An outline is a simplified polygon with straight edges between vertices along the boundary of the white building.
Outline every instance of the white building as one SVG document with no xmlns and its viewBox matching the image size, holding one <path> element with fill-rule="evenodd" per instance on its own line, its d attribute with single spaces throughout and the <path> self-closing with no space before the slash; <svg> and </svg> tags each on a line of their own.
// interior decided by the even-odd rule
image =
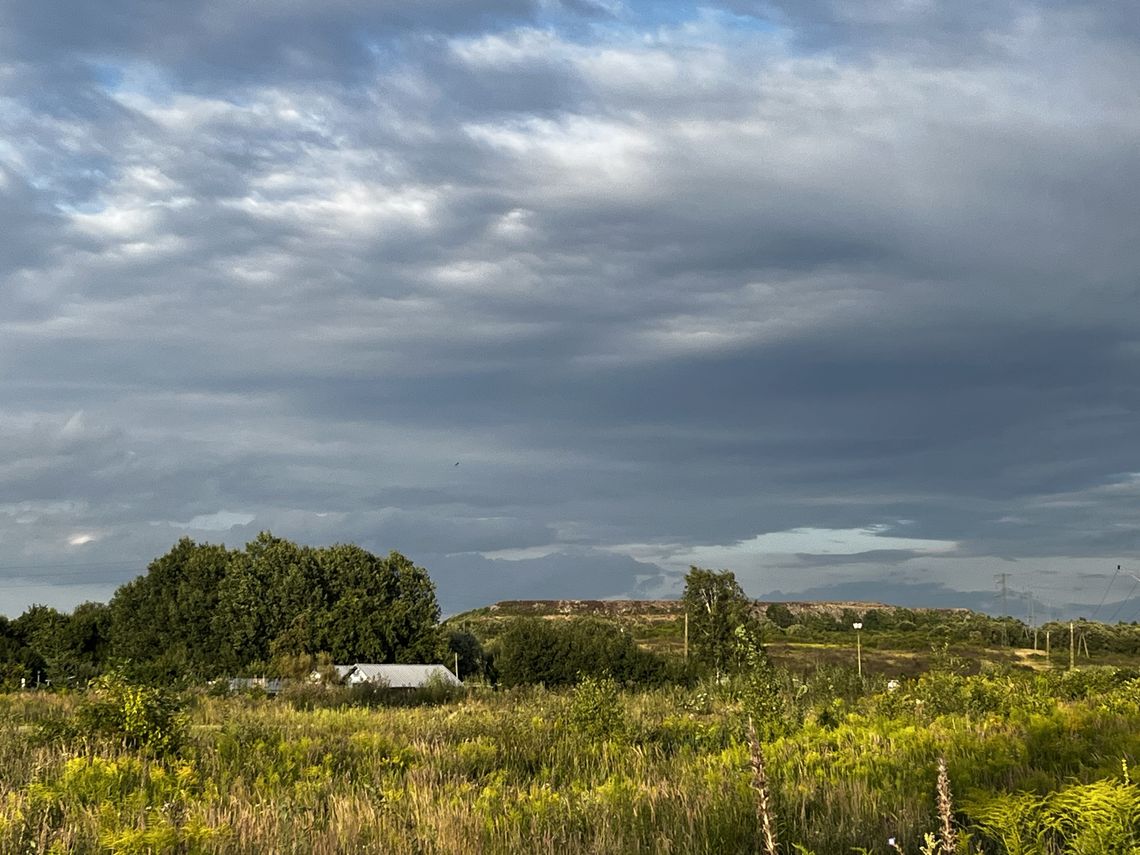
<svg viewBox="0 0 1140 855">
<path fill-rule="evenodd" d="M 408 689 L 419 688 L 429 684 L 435 684 L 458 687 L 463 685 L 451 670 L 440 664 L 384 664 L 358 663 L 350 666 L 336 665 L 338 675 L 345 684 L 352 685 L 368 682 L 393 688 Z"/>
</svg>

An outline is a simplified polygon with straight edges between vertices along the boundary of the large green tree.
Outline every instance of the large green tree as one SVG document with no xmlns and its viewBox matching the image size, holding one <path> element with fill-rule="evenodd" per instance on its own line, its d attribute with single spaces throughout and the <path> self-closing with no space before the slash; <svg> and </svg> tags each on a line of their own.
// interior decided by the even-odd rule
<svg viewBox="0 0 1140 855">
<path fill-rule="evenodd" d="M 34 647 L 27 643 L 27 624 L 21 625 L 17 621 L 9 621 L 5 616 L 0 616 L 0 687 L 13 688 L 36 683 L 38 679 L 47 679 L 48 664 Z"/>
<path fill-rule="evenodd" d="M 2 668 L 10 683 L 18 683 L 19 678 L 49 681 L 56 686 L 84 685 L 98 673 L 105 660 L 108 646 L 109 610 L 105 604 L 87 602 L 80 605 L 70 614 L 42 605 L 34 605 L 10 623 L 5 620 L 3 625 L 0 660 L 9 662 L 12 667 Z"/>
<path fill-rule="evenodd" d="M 750 635 L 759 638 L 752 604 L 730 570 L 715 571 L 692 566 L 686 575 L 683 600 L 688 617 L 691 643 L 695 659 L 713 670 L 718 678 L 740 664 L 740 639 L 738 628 L 744 627 Z"/>
<path fill-rule="evenodd" d="M 52 607 L 37 604 L 30 607 L 11 623 L 11 627 L 17 637 L 26 645 L 36 651 L 46 664 L 45 678 L 57 682 L 63 679 L 63 673 L 65 669 L 66 651 L 65 633 L 68 622 L 67 615 Z"/>
<path fill-rule="evenodd" d="M 219 589 L 219 602 L 212 628 L 225 649 L 223 659 L 228 669 L 241 669 L 256 663 L 265 664 L 274 656 L 313 652 L 314 632 L 310 618 L 327 608 L 324 582 L 314 550 L 262 531 L 256 539 L 231 556 Z"/>
<path fill-rule="evenodd" d="M 352 544 L 313 549 L 264 532 L 240 550 L 181 539 L 170 552 L 151 563 L 147 573 L 118 589 L 110 607 L 110 632 L 115 656 L 128 660 L 134 673 L 155 678 L 170 675 L 201 677 L 266 669 L 271 662 L 329 653 L 337 662 L 438 662 L 447 648 L 438 627 L 439 609 L 434 586 L 425 570 L 397 552 L 382 558 Z M 50 615 L 36 615 L 34 625 L 55 626 Z"/>
<path fill-rule="evenodd" d="M 196 543 L 188 538 L 181 538 L 168 553 L 152 561 L 147 572 L 117 590 L 110 604 L 110 639 L 114 657 L 130 661 L 132 670 L 156 675 L 160 673 L 190 676 L 211 676 L 219 672 L 221 650 L 212 626 L 219 606 L 220 586 L 226 574 L 231 554 L 224 546 Z"/>
<path fill-rule="evenodd" d="M 433 583 L 425 570 L 395 551 L 383 559 L 355 545 L 338 545 L 319 550 L 318 560 L 330 592 L 329 604 L 320 619 L 320 645 L 336 662 L 439 662 L 447 647 L 438 626 L 440 612 Z"/>
</svg>

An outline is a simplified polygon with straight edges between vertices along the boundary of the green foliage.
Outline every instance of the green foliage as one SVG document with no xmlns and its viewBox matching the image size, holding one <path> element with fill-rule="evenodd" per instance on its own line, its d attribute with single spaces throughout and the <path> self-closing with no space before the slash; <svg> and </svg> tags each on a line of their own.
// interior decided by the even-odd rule
<svg viewBox="0 0 1140 855">
<path fill-rule="evenodd" d="M 796 622 L 795 617 L 785 603 L 771 603 L 766 608 L 765 612 L 767 619 L 777 626 L 785 629 Z"/>
<path fill-rule="evenodd" d="M 751 627 L 755 625 L 751 603 L 731 571 L 710 571 L 693 566 L 686 575 L 683 602 L 689 620 L 691 644 L 695 660 L 711 669 L 718 677 L 740 665 L 736 629 L 742 626 Z"/>
<path fill-rule="evenodd" d="M 46 682 L 59 688 L 83 686 L 98 673 L 105 662 L 110 615 L 107 607 L 97 603 L 83 603 L 69 615 L 47 606 L 33 605 L 14 621 L 0 623 L 0 677 L 10 684 L 18 684 L 20 677 L 29 682 Z"/>
<path fill-rule="evenodd" d="M 77 712 L 76 721 L 80 734 L 111 739 L 131 749 L 144 748 L 159 754 L 175 752 L 181 745 L 185 735 L 186 719 L 176 698 L 167 692 L 152 687 L 132 684 L 120 673 L 111 672 L 93 682 Z"/>
<path fill-rule="evenodd" d="M 437 662 L 443 658 L 446 646 L 437 626 L 440 615 L 434 585 L 425 571 L 395 551 L 382 559 L 356 546 L 340 545 L 316 551 L 322 578 L 328 583 L 328 603 L 322 615 L 313 617 L 318 630 L 318 649 L 327 651 L 337 662 Z"/>
<path fill-rule="evenodd" d="M 317 652 L 320 648 L 311 645 L 313 640 L 312 612 L 323 608 L 326 601 L 324 587 L 312 549 L 263 532 L 243 550 L 230 555 L 218 584 L 218 602 L 209 626 L 223 654 L 222 667 L 231 673 L 255 663 L 263 663 L 284 654 Z"/>
<path fill-rule="evenodd" d="M 264 532 L 240 551 L 181 539 L 168 554 L 153 561 L 147 573 L 117 590 L 110 607 L 110 634 L 115 656 L 129 662 L 132 675 L 155 682 L 180 678 L 199 679 L 254 670 L 300 656 L 324 653 L 339 662 L 437 662 L 446 648 L 438 627 L 439 609 L 432 582 L 425 571 L 397 552 L 381 558 L 356 546 L 340 545 L 317 549 L 299 545 Z"/>
<path fill-rule="evenodd" d="M 608 676 L 599 677 L 587 676 L 573 689 L 567 718 L 573 729 L 591 738 L 599 740 L 620 738 L 627 730 L 627 722 L 617 683 Z"/>
<path fill-rule="evenodd" d="M 530 688 L 470 694 L 436 705 L 380 708 L 314 705 L 308 710 L 264 698 L 199 696 L 186 710 L 192 721 L 178 753 L 158 753 L 121 737 L 71 735 L 52 744 L 28 743 L 29 726 L 68 719 L 97 699 L 126 698 L 134 687 L 95 688 L 90 698 L 46 693 L 0 696 L 0 766 L 5 772 L 0 808 L 0 851 L 112 852 L 480 852 L 561 851 L 575 855 L 657 851 L 753 853 L 759 828 L 750 754 L 740 726 L 750 707 L 745 672 L 690 690 L 673 687 L 634 692 L 603 676 L 588 677 L 566 692 Z M 1140 710 L 1135 683 L 1119 672 L 1076 679 L 1059 674 L 939 674 L 934 681 L 909 680 L 892 692 L 880 687 L 848 694 L 838 672 L 791 675 L 772 668 L 774 699 L 783 706 L 784 730 L 761 745 L 782 852 L 896 854 L 935 851 L 937 759 L 945 756 L 956 801 L 951 810 L 958 851 L 991 855 L 1115 855 L 1137 851 L 1140 799 L 1128 769 L 1140 752 Z M 936 692 L 951 698 L 934 710 Z M 825 709 L 832 717 L 831 727 L 820 725 Z"/>
<path fill-rule="evenodd" d="M 515 620 L 497 642 L 496 665 L 502 685 L 509 687 L 532 684 L 541 684 L 550 687 L 574 684 L 582 677 L 607 675 L 622 683 L 648 685 L 660 684 L 666 676 L 666 666 L 661 658 L 640 648 L 627 633 L 612 623 L 590 618 L 550 621 L 534 618 Z"/>
<path fill-rule="evenodd" d="M 742 685 L 741 698 L 746 716 L 752 720 L 759 738 L 767 740 L 787 732 L 792 721 L 786 710 L 775 671 L 763 648 L 755 631 L 745 624 L 736 627 L 734 660 L 739 663 L 739 678 Z"/>
<path fill-rule="evenodd" d="M 214 851 L 229 839 L 229 828 L 224 825 L 209 825 L 200 817 L 185 817 L 187 807 L 203 798 L 199 772 L 190 764 L 182 763 L 172 768 L 155 761 L 127 755 L 113 758 L 94 756 L 76 757 L 65 762 L 56 777 L 29 785 L 26 791 L 26 811 L 21 819 L 26 823 L 40 813 L 45 817 L 72 817 L 95 813 L 94 841 L 100 850 L 118 855 L 140 855 L 157 852 L 177 852 L 192 855 Z M 0 819 L 0 833 L 7 831 L 10 839 L 17 825 L 9 815 Z M 52 847 L 49 852 L 74 851 L 72 847 Z M 146 817 L 145 826 L 136 825 L 139 816 Z M 34 841 L 25 851 L 39 851 Z M 94 847 L 83 847 L 81 851 L 93 851 Z"/>
<path fill-rule="evenodd" d="M 114 656 L 131 663 L 133 674 L 157 681 L 183 677 L 208 677 L 220 674 L 231 657 L 215 634 L 213 624 L 219 609 L 221 584 L 232 554 L 221 546 L 198 544 L 188 538 L 182 538 L 168 553 L 152 561 L 146 574 L 119 588 L 111 600 L 109 633 Z"/>
<path fill-rule="evenodd" d="M 479 640 L 477 636 L 467 630 L 454 628 L 447 631 L 446 635 L 449 654 L 458 657 L 458 677 L 465 681 L 474 678 L 486 679 L 493 670 L 492 659 Z"/>
<path fill-rule="evenodd" d="M 287 684 L 280 695 L 280 699 L 295 709 L 304 710 L 323 709 L 426 706 L 440 705 L 454 702 L 463 697 L 465 690 L 462 686 L 456 686 L 440 674 L 431 676 L 425 684 L 412 689 L 394 688 L 370 680 L 352 685 L 344 685 L 328 680 L 318 682 L 299 680 Z"/>
<path fill-rule="evenodd" d="M 1140 787 L 1134 784 L 1106 779 L 1086 784 L 1072 785 L 1040 797 L 1029 793 L 976 794 L 965 802 L 965 808 L 973 818 L 983 840 L 1000 846 L 1009 855 L 1103 855 L 1107 853 L 1131 853 L 1140 851 Z"/>
<path fill-rule="evenodd" d="M 32 645 L 28 644 L 18 625 L 14 626 L 6 617 L 0 617 L 0 688 L 9 689 L 19 688 L 21 684 L 34 686 L 38 675 L 47 673 L 47 663 Z"/>
</svg>

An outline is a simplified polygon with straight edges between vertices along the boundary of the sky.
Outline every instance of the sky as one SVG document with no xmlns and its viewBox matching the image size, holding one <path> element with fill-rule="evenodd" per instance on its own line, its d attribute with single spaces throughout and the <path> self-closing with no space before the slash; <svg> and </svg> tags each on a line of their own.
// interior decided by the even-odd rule
<svg viewBox="0 0 1140 855">
<path fill-rule="evenodd" d="M 106 599 L 182 536 L 239 547 L 262 530 L 312 545 L 342 542 L 406 554 L 431 572 L 446 612 L 511 598 L 675 596 L 689 565 L 731 569 L 752 596 L 860 589 L 899 601 L 953 592 L 1030 592 L 1040 607 L 1124 599 L 1140 571 L 1140 300 L 1140 16 L 1131 0 L 991 3 L 923 0 L 726 0 L 706 3 L 605 0 L 251 0 L 247 3 L 0 1 L 0 613 Z"/>
</svg>

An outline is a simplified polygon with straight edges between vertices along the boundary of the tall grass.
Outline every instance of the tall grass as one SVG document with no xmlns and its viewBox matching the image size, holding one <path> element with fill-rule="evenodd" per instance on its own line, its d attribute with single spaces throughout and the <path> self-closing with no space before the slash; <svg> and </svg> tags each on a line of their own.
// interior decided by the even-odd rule
<svg viewBox="0 0 1140 855">
<path fill-rule="evenodd" d="M 901 690 L 802 705 L 784 736 L 766 743 L 748 739 L 748 708 L 718 687 L 613 694 L 610 686 L 560 693 L 529 689 L 470 697 L 438 705 L 299 709 L 277 700 L 191 696 L 185 712 L 189 725 L 177 751 L 167 752 L 69 728 L 82 701 L 66 695 L 0 695 L 0 852 L 332 853 L 337 852 L 448 853 L 566 852 L 573 853 L 754 853 L 808 851 L 828 855 L 863 847 L 872 853 L 921 851 L 931 831 L 943 852 L 970 842 L 970 851 L 1024 855 L 1129 851 L 1097 848 L 1140 839 L 1140 795 L 1120 771 L 1140 755 L 1140 707 L 1136 685 L 1109 681 L 1080 687 L 1001 675 L 963 678 L 964 682 L 910 681 Z M 932 709 L 934 689 L 949 691 L 960 708 Z M 1103 835 L 1082 831 L 1093 818 Z M 621 706 L 620 717 L 604 706 L 611 701 Z"/>
</svg>

